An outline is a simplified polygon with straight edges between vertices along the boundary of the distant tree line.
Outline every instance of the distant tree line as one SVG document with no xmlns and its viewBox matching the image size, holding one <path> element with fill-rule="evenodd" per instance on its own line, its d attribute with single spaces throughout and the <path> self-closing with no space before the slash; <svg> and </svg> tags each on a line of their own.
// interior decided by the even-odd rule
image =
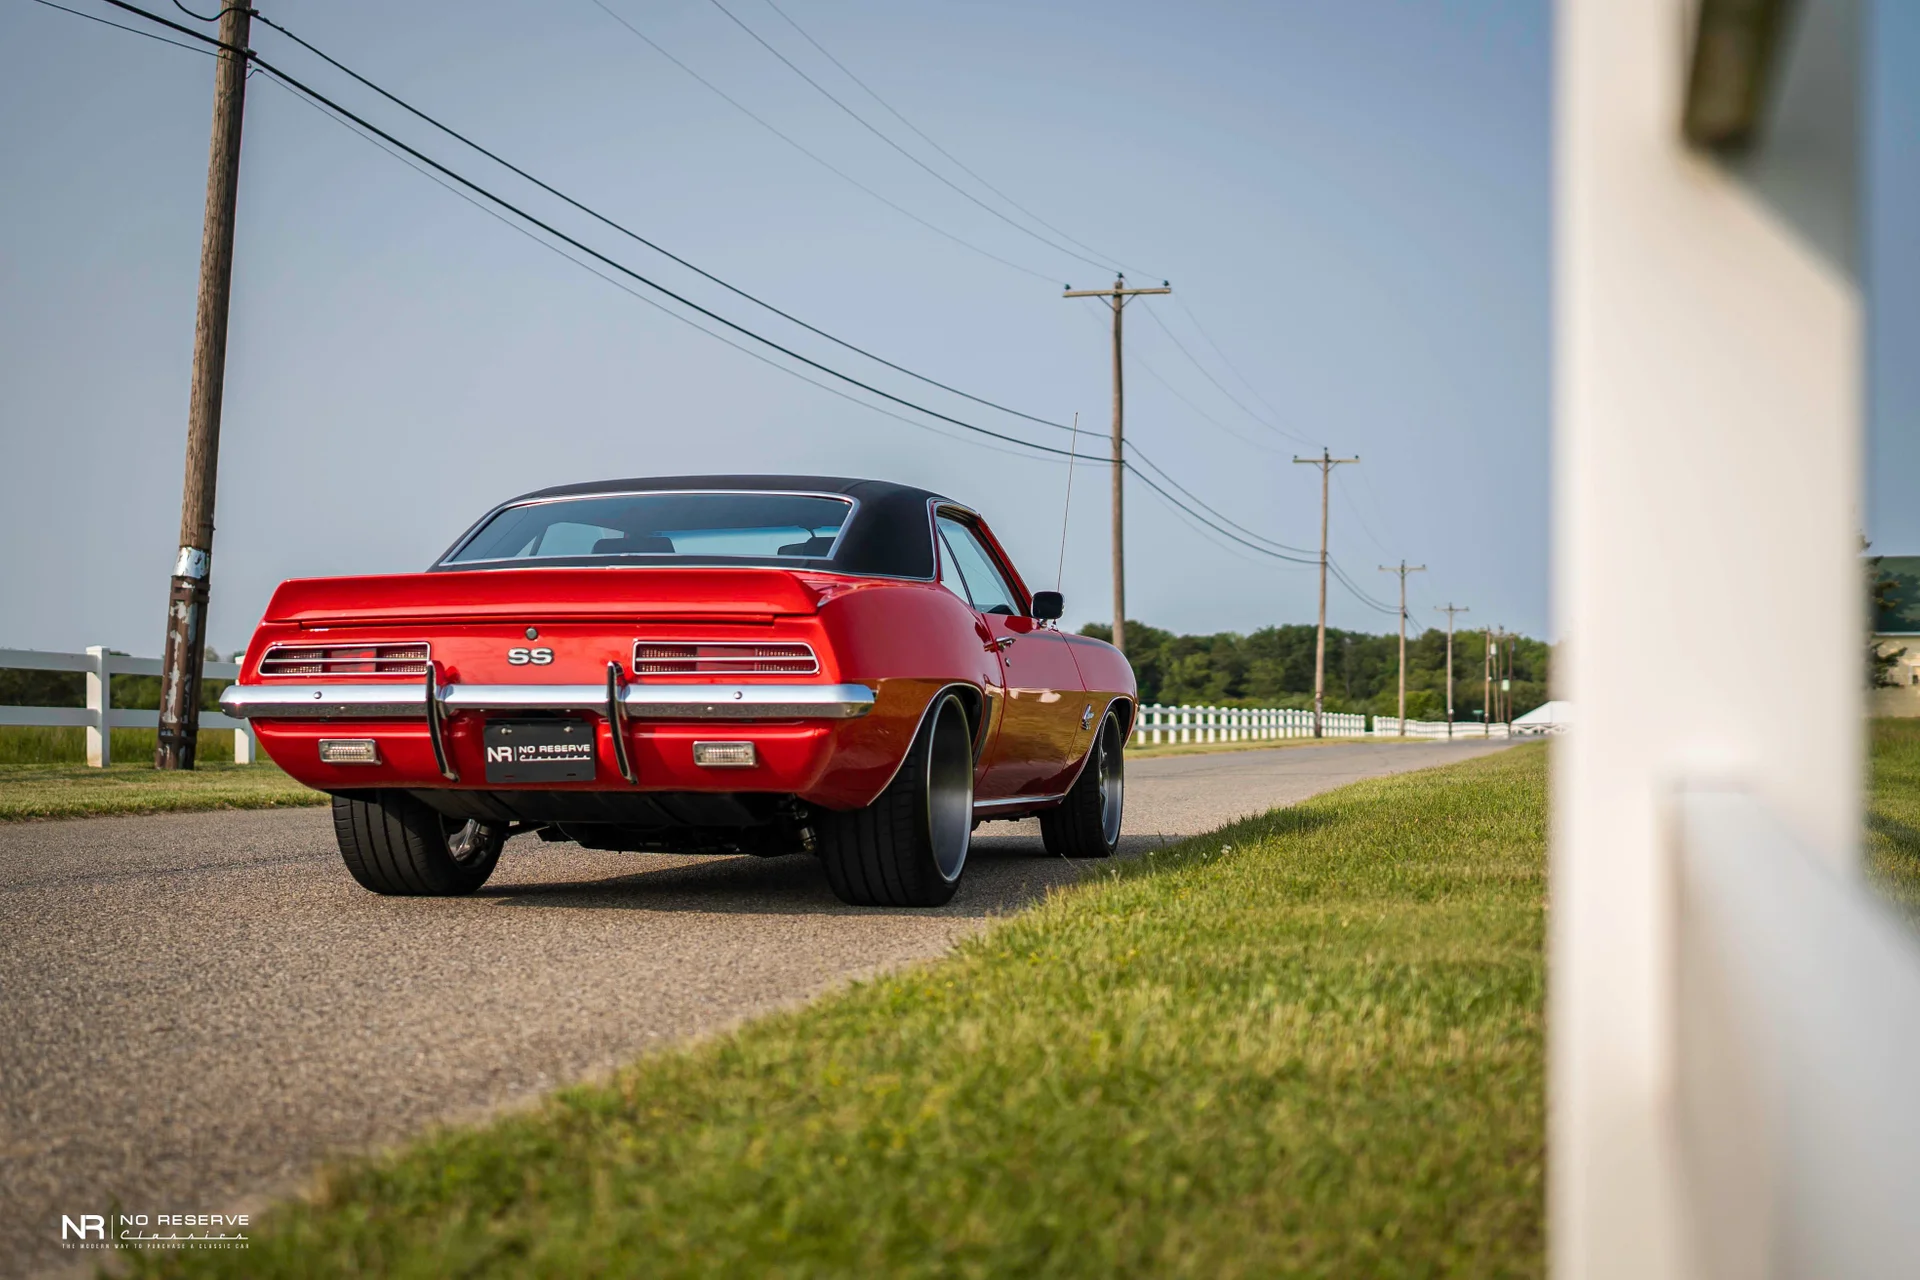
<svg viewBox="0 0 1920 1280">
<path fill-rule="evenodd" d="M 1293 625 L 1267 628 L 1248 634 L 1179 635 L 1131 620 L 1127 624 L 1128 648 L 1143 702 L 1311 708 L 1314 679 L 1315 626 Z M 1327 634 L 1326 709 L 1394 716 L 1397 696 L 1397 634 L 1379 635 L 1329 628 Z M 1415 719 L 1445 719 L 1446 633 L 1436 627 L 1408 640 L 1408 717 Z M 1459 631 L 1454 638 L 1455 720 L 1477 720 L 1483 708 L 1484 631 Z M 1536 639 L 1514 638 L 1513 714 L 1523 714 L 1548 700 L 1550 646 Z M 1110 640 L 1111 627 L 1090 623 L 1080 634 Z"/>
</svg>

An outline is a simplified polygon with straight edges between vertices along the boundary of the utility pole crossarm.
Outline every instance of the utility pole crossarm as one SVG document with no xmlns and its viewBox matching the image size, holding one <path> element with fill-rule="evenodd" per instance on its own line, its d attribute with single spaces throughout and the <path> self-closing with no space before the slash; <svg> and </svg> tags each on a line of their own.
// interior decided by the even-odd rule
<svg viewBox="0 0 1920 1280">
<path fill-rule="evenodd" d="M 1323 721 L 1328 555 L 1328 528 L 1329 478 L 1334 466 L 1346 464 L 1357 464 L 1360 460 L 1358 456 L 1350 458 L 1333 458 L 1325 447 L 1319 459 L 1294 457 L 1294 463 L 1315 465 L 1322 470 L 1322 494 L 1321 543 L 1319 561 L 1319 607 L 1316 640 L 1315 688 L 1313 734 L 1316 739 L 1323 737 Z"/>
<path fill-rule="evenodd" d="M 1067 289 L 1062 293 L 1062 298 L 1096 297 L 1123 298 L 1141 295 L 1151 295 L 1168 294 L 1172 293 L 1171 286 L 1126 288 L 1116 284 L 1114 288 L 1094 290 L 1079 290 Z"/>
<path fill-rule="evenodd" d="M 1114 598 L 1112 644 L 1125 654 L 1124 541 L 1124 388 L 1122 357 L 1123 309 L 1131 298 L 1139 295 L 1172 293 L 1166 281 L 1159 287 L 1127 287 L 1123 276 L 1117 276 L 1111 289 L 1075 290 L 1068 285 L 1062 295 L 1067 298 L 1101 297 L 1107 300 L 1113 315 L 1112 349 L 1113 405 L 1111 448 L 1113 594 Z"/>
</svg>

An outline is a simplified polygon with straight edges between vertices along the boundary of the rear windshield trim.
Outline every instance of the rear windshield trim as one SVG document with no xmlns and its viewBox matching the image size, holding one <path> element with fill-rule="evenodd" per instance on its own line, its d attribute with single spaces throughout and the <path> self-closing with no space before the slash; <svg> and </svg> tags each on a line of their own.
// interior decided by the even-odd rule
<svg viewBox="0 0 1920 1280">
<path fill-rule="evenodd" d="M 621 565 L 655 564 L 694 567 L 701 563 L 712 565 L 790 565 L 815 563 L 835 558 L 860 509 L 860 498 L 849 494 L 829 491 L 736 489 L 717 488 L 694 490 L 641 489 L 566 495 L 510 501 L 491 509 L 435 562 L 434 569 L 457 569 L 484 566 L 563 567 L 559 562 L 571 562 L 568 567 L 615 567 Z M 606 498 L 692 495 L 803 497 L 829 499 L 846 504 L 848 511 L 824 557 L 774 556 L 686 556 L 675 553 L 636 553 L 599 557 L 555 557 L 543 563 L 529 556 L 458 560 L 454 559 L 503 513 L 522 508 Z"/>
</svg>

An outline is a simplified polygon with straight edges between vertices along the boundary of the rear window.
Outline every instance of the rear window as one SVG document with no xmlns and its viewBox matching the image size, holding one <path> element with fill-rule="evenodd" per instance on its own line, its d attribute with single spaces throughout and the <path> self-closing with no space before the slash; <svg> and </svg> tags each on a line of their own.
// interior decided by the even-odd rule
<svg viewBox="0 0 1920 1280">
<path fill-rule="evenodd" d="M 703 559 L 816 559 L 829 557 L 852 510 L 852 500 L 838 496 L 749 492 L 678 492 L 587 496 L 533 502 L 502 509 L 442 561 L 451 564 L 577 560 L 644 563 L 683 558 Z"/>
</svg>

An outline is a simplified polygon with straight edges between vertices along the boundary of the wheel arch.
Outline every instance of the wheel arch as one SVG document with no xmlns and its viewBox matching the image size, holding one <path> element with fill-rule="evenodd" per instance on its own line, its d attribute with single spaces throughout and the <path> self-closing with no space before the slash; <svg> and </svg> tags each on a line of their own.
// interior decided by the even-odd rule
<svg viewBox="0 0 1920 1280">
<path fill-rule="evenodd" d="M 1102 729 L 1108 719 L 1117 720 L 1121 738 L 1121 747 L 1123 754 L 1131 735 L 1132 721 L 1135 711 L 1133 700 L 1123 695 L 1117 695 L 1111 699 L 1102 713 L 1100 724 Z M 1098 742 L 1100 734 L 1097 730 L 1089 739 L 1088 744 L 1062 794 L 1069 792 L 1078 782 L 1092 758 L 1094 749 Z"/>
<path fill-rule="evenodd" d="M 973 754 L 976 766 L 984 750 L 987 737 L 984 714 L 986 703 L 984 693 L 978 688 L 965 682 L 951 682 L 937 688 L 928 698 L 916 719 L 912 734 L 908 737 L 907 746 L 874 795 L 883 794 L 905 766 L 914 743 L 918 742 L 930 716 L 946 697 L 955 696 L 960 701 L 963 711 L 968 717 L 973 740 Z"/>
</svg>

